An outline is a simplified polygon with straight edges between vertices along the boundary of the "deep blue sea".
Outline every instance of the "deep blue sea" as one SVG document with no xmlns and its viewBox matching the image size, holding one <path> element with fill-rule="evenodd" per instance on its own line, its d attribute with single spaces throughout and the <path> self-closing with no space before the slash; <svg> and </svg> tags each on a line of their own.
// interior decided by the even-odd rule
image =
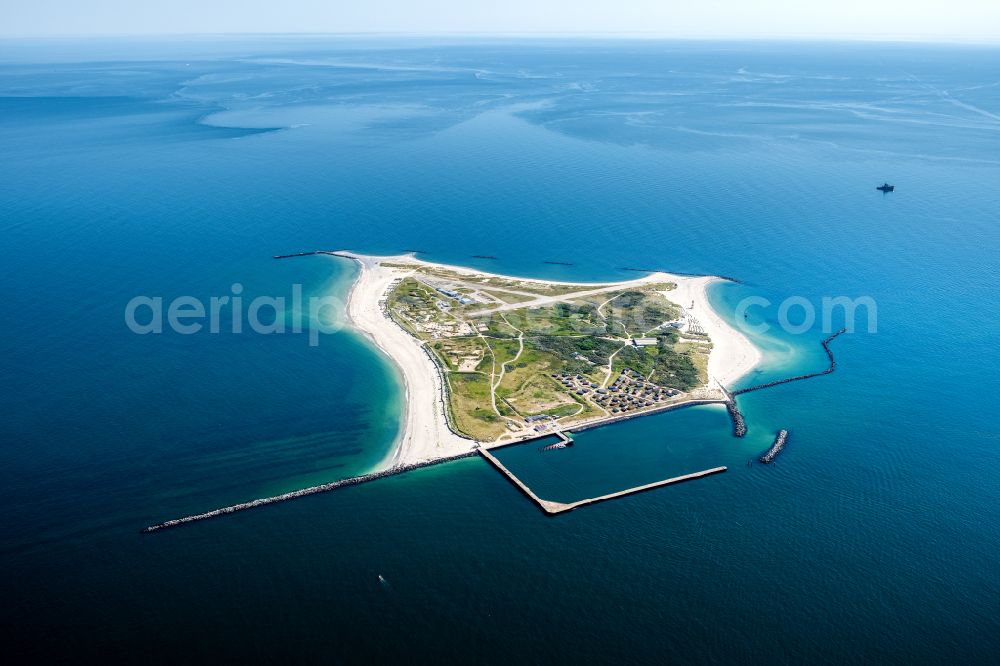
<svg viewBox="0 0 1000 666">
<path fill-rule="evenodd" d="M 438 40 L 222 37 L 166 41 L 0 41 L 0 258 L 3 301 L 0 340 L 0 629 L 7 658 L 49 657 L 149 662 L 290 661 L 757 663 L 996 663 L 1000 649 L 1000 444 L 995 421 L 1000 330 L 1000 48 L 933 45 L 530 40 Z M 272 255 L 337 247 L 378 254 L 419 248 L 428 259 L 519 275 L 586 281 L 634 278 L 628 267 L 729 275 L 742 281 L 715 287 L 711 298 L 731 321 L 746 296 L 769 299 L 746 319 L 773 328 L 752 338 L 766 351 L 764 365 L 741 385 L 824 368 L 822 320 L 800 334 L 779 329 L 777 305 L 793 296 L 820 307 L 822 297 L 870 297 L 877 305 L 877 332 L 860 326 L 832 343 L 839 364 L 834 374 L 740 397 L 751 432 L 736 440 L 724 409 L 704 406 L 583 432 L 571 450 L 504 449 L 502 458 L 545 497 L 567 501 L 721 464 L 729 472 L 548 518 L 481 459 L 469 459 L 151 535 L 139 531 L 151 523 L 365 472 L 388 456 L 400 424 L 402 384 L 391 364 L 351 330 L 320 336 L 232 331 L 136 335 L 125 325 L 125 306 L 135 296 L 207 299 L 243 288 L 243 297 L 346 295 L 356 268 L 330 256 L 273 261 Z M 782 427 L 793 433 L 777 464 L 747 466 Z M 873 189 L 885 180 L 897 186 L 888 196 Z"/>
</svg>

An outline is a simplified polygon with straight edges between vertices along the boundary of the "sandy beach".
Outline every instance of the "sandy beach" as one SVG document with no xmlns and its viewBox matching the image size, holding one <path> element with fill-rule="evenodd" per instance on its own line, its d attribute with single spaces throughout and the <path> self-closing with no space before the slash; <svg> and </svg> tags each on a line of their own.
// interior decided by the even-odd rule
<svg viewBox="0 0 1000 666">
<path fill-rule="evenodd" d="M 708 372 L 709 378 L 718 382 L 727 388 L 755 367 L 762 360 L 762 354 L 743 333 L 731 326 L 712 308 L 707 295 L 708 286 L 723 279 L 711 276 L 691 277 L 670 275 L 669 278 L 677 284 L 677 288 L 663 293 L 669 300 L 687 309 L 699 322 L 712 341 L 714 347 L 709 357 Z"/>
<path fill-rule="evenodd" d="M 395 280 L 405 275 L 408 271 L 380 266 L 379 261 L 407 261 L 410 257 L 373 257 L 343 253 L 357 260 L 360 266 L 360 272 L 350 292 L 347 305 L 348 316 L 353 326 L 367 337 L 395 363 L 401 374 L 405 389 L 403 426 L 393 454 L 383 465 L 388 467 L 455 455 L 472 450 L 477 442 L 455 435 L 448 426 L 443 399 L 440 373 L 419 341 L 406 332 L 385 315 L 381 305 Z"/>
<path fill-rule="evenodd" d="M 420 341 L 401 328 L 384 313 L 383 304 L 394 283 L 412 271 L 404 266 L 437 266 L 472 275 L 505 277 L 483 271 L 426 262 L 409 255 L 372 257 L 344 251 L 337 254 L 354 259 L 361 268 L 348 298 L 347 313 L 352 326 L 368 338 L 391 359 L 400 371 L 405 387 L 405 412 L 402 429 L 395 449 L 383 466 L 388 467 L 463 454 L 475 448 L 478 442 L 457 435 L 449 427 L 445 409 L 440 372 Z M 761 360 L 761 354 L 744 335 L 729 325 L 712 309 L 707 296 L 707 286 L 720 278 L 712 277 L 692 277 L 655 273 L 635 280 L 615 283 L 591 283 L 596 288 L 616 288 L 668 280 L 676 283 L 678 288 L 664 293 L 668 299 L 684 308 L 697 319 L 713 343 L 708 370 L 710 384 L 717 382 L 727 386 L 752 369 Z M 523 281 L 553 284 L 576 284 L 585 290 L 589 283 L 569 283 L 518 278 Z M 383 263 L 397 264 L 390 267 Z"/>
</svg>

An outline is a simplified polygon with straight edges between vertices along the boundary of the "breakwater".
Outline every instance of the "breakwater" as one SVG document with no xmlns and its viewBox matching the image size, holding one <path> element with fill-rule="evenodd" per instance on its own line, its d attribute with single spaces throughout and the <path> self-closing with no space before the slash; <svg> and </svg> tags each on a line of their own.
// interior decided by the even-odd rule
<svg viewBox="0 0 1000 666">
<path fill-rule="evenodd" d="M 786 444 L 789 433 L 788 431 L 783 429 L 778 434 L 773 444 L 768 451 L 763 454 L 759 459 L 762 463 L 767 464 L 773 462 L 776 457 L 780 454 Z"/>
<path fill-rule="evenodd" d="M 348 255 L 346 255 L 341 252 L 329 250 L 316 250 L 314 251 L 308 251 L 290 254 L 278 255 L 273 256 L 274 259 L 283 259 L 319 255 L 326 255 L 347 258 L 353 258 Z"/>
<path fill-rule="evenodd" d="M 473 450 L 468 452 L 452 456 L 414 463 L 401 465 L 377 472 L 339 480 L 286 493 L 280 495 L 257 499 L 247 502 L 217 509 L 203 513 L 166 521 L 143 529 L 142 533 L 150 533 L 173 527 L 213 518 L 301 497 L 330 491 L 347 486 L 357 485 L 454 460 L 475 456 L 477 452 Z"/>
<path fill-rule="evenodd" d="M 572 510 L 579 507 L 622 497 L 669 485 L 672 485 L 702 478 L 727 471 L 727 467 L 721 466 L 651 483 L 600 496 L 569 503 L 563 503 L 559 505 L 555 513 L 559 513 Z"/>
<path fill-rule="evenodd" d="M 791 377 L 773 381 L 737 390 L 732 392 L 734 396 L 783 384 L 816 377 L 832 373 L 836 368 L 836 360 L 829 346 L 830 342 L 840 335 L 846 332 L 847 328 L 843 328 L 822 341 L 822 345 L 826 353 L 829 360 L 829 367 L 823 371 Z"/>
<path fill-rule="evenodd" d="M 733 425 L 733 433 L 735 437 L 741 438 L 745 436 L 747 431 L 745 420 L 734 399 L 731 399 L 726 402 L 726 408 L 731 418 Z"/>
<path fill-rule="evenodd" d="M 736 402 L 735 396 L 742 394 L 796 381 L 807 379 L 831 373 L 836 369 L 836 360 L 828 344 L 834 339 L 847 331 L 846 327 L 841 329 L 821 342 L 829 360 L 829 367 L 819 372 L 801 375 L 773 381 L 730 392 L 723 387 L 728 399 L 725 404 L 733 423 L 733 433 L 735 437 L 741 438 L 745 436 L 747 432 L 746 422 Z M 783 440 L 774 455 L 776 456 L 785 442 Z M 787 439 L 787 431 L 781 431 L 784 435 Z M 762 462 L 770 462 L 770 460 L 765 461 L 761 458 Z"/>
<path fill-rule="evenodd" d="M 488 450 L 480 447 L 479 453 L 486 460 L 547 515 L 555 515 L 569 511 L 579 507 L 610 500 L 665 486 L 702 478 L 726 471 L 726 466 L 718 467 L 650 483 L 599 496 L 568 503 L 546 500 L 539 497 L 508 468 Z"/>
<path fill-rule="evenodd" d="M 329 253 L 326 251 L 309 251 L 305 252 L 302 252 L 290 254 L 276 255 L 272 258 L 277 259 L 285 259 L 289 258 L 298 257 L 309 256 L 319 254 L 324 254 Z"/>
<path fill-rule="evenodd" d="M 724 467 L 665 480 L 615 493 L 568 504 L 541 500 L 484 448 L 477 448 L 457 455 L 393 467 L 385 470 L 339 480 L 270 497 L 262 498 L 176 519 L 169 520 L 141 529 L 142 533 L 150 533 L 311 495 L 327 492 L 348 486 L 358 485 L 383 478 L 479 454 L 497 468 L 548 514 L 556 514 L 584 505 L 602 501 L 665 485 L 681 482 L 724 471 Z M 717 399 L 698 399 L 624 416 L 611 417 L 573 427 L 575 431 L 598 427 L 635 417 L 701 404 L 717 404 L 725 401 Z M 566 443 L 573 440 L 563 432 L 549 432 L 489 447 L 495 449 L 526 443 L 555 436 Z M 730 399 L 726 404 L 728 408 L 736 403 Z M 315 252 L 307 254 L 334 254 L 329 252 Z M 742 424 L 742 415 L 738 416 Z"/>
</svg>

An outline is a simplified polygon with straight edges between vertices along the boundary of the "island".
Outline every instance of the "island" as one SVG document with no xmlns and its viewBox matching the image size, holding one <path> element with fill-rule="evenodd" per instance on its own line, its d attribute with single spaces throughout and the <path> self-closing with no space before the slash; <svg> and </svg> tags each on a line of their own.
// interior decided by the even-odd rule
<svg viewBox="0 0 1000 666">
<path fill-rule="evenodd" d="M 829 373 L 836 365 L 827 345 L 838 333 L 823 342 L 832 364 L 827 370 L 730 392 L 725 388 L 752 369 L 762 358 L 755 345 L 711 309 L 706 287 L 724 278 L 651 272 L 636 280 L 604 283 L 571 283 L 507 276 L 419 260 L 413 253 L 396 256 L 373 256 L 344 251 L 317 250 L 274 258 L 331 255 L 355 261 L 361 267 L 350 291 L 346 309 L 350 322 L 399 368 L 405 389 L 405 411 L 398 442 L 386 460 L 371 472 L 158 523 L 141 530 L 148 533 L 375 480 L 459 458 L 480 455 L 549 516 L 580 507 L 727 471 L 723 466 L 696 471 L 602 495 L 565 503 L 540 498 L 490 451 L 535 438 L 556 438 L 570 444 L 569 431 L 696 404 L 723 403 L 732 414 L 737 437 L 746 431 L 733 394 Z"/>
<path fill-rule="evenodd" d="M 761 355 L 745 336 L 725 322 L 710 306 L 706 288 L 721 277 L 687 276 L 658 272 L 625 282 L 573 283 L 514 277 L 420 260 L 413 255 L 372 256 L 343 251 L 328 253 L 355 260 L 361 268 L 348 298 L 347 313 L 352 324 L 399 367 L 405 388 L 405 413 L 398 444 L 384 466 L 391 468 L 444 458 L 540 436 L 690 405 L 728 401 L 725 387 L 755 367 Z"/>
</svg>

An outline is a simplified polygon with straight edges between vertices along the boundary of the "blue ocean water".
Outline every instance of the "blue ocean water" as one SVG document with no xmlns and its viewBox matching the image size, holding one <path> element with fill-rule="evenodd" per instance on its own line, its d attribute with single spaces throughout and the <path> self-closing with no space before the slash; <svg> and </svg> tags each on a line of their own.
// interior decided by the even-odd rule
<svg viewBox="0 0 1000 666">
<path fill-rule="evenodd" d="M 417 41 L 305 38 L 0 43 L 0 217 L 4 304 L 0 405 L 0 556 L 4 640 L 10 654 L 198 661 L 264 657 L 348 661 L 409 657 L 494 661 L 991 662 L 1000 647 L 998 436 L 990 415 L 997 382 L 995 288 L 1000 250 L 1000 55 L 995 48 L 920 45 L 591 41 Z M 718 408 L 697 408 L 584 432 L 572 451 L 504 450 L 504 460 L 550 498 L 566 500 L 720 464 L 727 473 L 547 519 L 482 460 L 471 459 L 153 535 L 138 534 L 149 523 L 357 473 L 377 465 L 390 450 L 401 412 L 399 381 L 391 365 L 350 330 L 308 344 L 308 334 L 132 334 L 124 323 L 124 305 L 134 296 L 229 296 L 238 282 L 246 296 L 345 294 L 355 268 L 328 256 L 274 261 L 272 254 L 342 247 L 376 254 L 421 248 L 429 259 L 514 274 L 590 281 L 635 277 L 625 266 L 732 275 L 743 282 L 716 286 L 712 299 L 733 322 L 741 298 L 764 297 L 775 307 L 751 309 L 767 361 L 745 384 L 824 367 L 821 321 L 801 335 L 778 330 L 776 306 L 785 298 L 870 297 L 877 303 L 877 333 L 860 330 L 835 340 L 836 374 L 740 397 L 751 433 L 738 441 Z M 775 466 L 745 466 L 782 427 L 792 429 L 790 444 Z M 885 197 L 873 188 L 887 179 L 898 187 Z"/>
</svg>

